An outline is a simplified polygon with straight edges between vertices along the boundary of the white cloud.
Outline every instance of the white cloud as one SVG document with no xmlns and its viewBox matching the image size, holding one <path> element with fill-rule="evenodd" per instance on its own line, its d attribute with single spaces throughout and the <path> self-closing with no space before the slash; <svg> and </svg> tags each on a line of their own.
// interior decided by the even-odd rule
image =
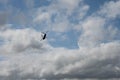
<svg viewBox="0 0 120 80">
<path fill-rule="evenodd" d="M 72 1 L 68 0 L 58 0 L 58 5 L 62 8 L 68 10 L 68 14 L 71 14 L 72 11 L 79 6 L 79 3 L 83 1 L 81 0 L 70 0 Z M 62 5 L 62 6 L 61 7 L 61 5 Z"/>
<path fill-rule="evenodd" d="M 119 29 L 115 26 L 110 23 L 111 18 L 114 19 L 116 19 L 117 16 L 119 16 L 119 5 L 118 5 L 120 1 L 116 1 L 116 2 L 111 1 L 105 4 L 104 5 L 99 11 L 94 12 L 91 16 L 87 17 L 84 21 L 79 23 L 75 29 L 81 30 L 82 32 L 80 36 L 79 41 L 78 43 L 80 47 L 83 46 L 81 47 L 85 46 L 86 48 L 86 46 L 91 47 L 92 45 L 92 47 L 97 45 L 97 46 L 101 44 L 102 43 L 113 41 L 116 40 L 114 39 L 120 35 L 119 33 Z M 111 11 L 114 10 L 116 10 L 112 12 L 108 12 Z M 112 6 L 115 5 L 117 6 Z M 102 17 L 105 16 L 107 17 Z M 99 13 L 101 14 L 98 14 Z"/>
<path fill-rule="evenodd" d="M 68 30 L 70 30 L 68 29 L 72 27 L 69 26 L 69 23 L 65 21 L 61 22 L 60 22 L 53 24 L 53 26 L 52 30 L 56 32 L 64 32 Z"/>
<path fill-rule="evenodd" d="M 79 45 L 82 46 L 94 46 L 95 45 L 96 46 L 99 42 L 100 44 L 102 40 L 103 41 L 105 37 L 105 32 L 104 28 L 105 22 L 104 18 L 96 17 L 91 17 L 86 20 L 81 24 L 82 26 L 82 28 L 83 30 L 79 40 Z"/>
<path fill-rule="evenodd" d="M 44 46 L 46 45 L 46 50 L 47 48 L 47 44 L 45 43 L 44 45 L 43 42 L 41 44 L 41 32 L 38 32 L 32 29 L 26 28 L 28 29 L 8 29 L 4 31 L 1 31 L 0 33 L 0 37 L 2 37 L 5 43 L 3 44 L 5 45 L 3 45 L 1 50 L 7 53 L 15 53 L 13 52 L 18 53 L 29 49 L 38 50 L 41 48 L 44 50 Z"/>
<path fill-rule="evenodd" d="M 80 9 L 78 9 L 78 16 L 75 18 L 83 19 L 81 18 L 85 17 L 85 14 L 86 16 L 88 9 L 89 11 L 89 6 L 87 5 L 82 5 Z"/>
<path fill-rule="evenodd" d="M 76 0 L 72 1 L 66 0 L 58 0 L 58 3 L 63 4 L 63 5 L 68 7 L 71 8 L 71 7 L 74 8 L 77 6 L 78 6 L 79 2 L 83 0 Z"/>
<path fill-rule="evenodd" d="M 44 21 L 51 19 L 50 18 L 50 14 L 46 12 L 40 12 L 37 16 L 33 21 L 35 22 L 39 22 L 37 23 Z"/>
<path fill-rule="evenodd" d="M 84 5 L 83 1 L 81 0 L 76 0 L 72 1 L 66 0 L 59 0 L 57 1 L 52 1 L 50 5 L 48 6 L 44 6 L 39 8 L 35 16 L 36 16 L 33 21 L 38 23 L 39 25 L 43 23 L 45 23 L 42 25 L 46 25 L 45 28 L 47 28 L 49 30 L 57 32 L 63 32 L 71 30 L 73 27 L 72 28 L 72 23 L 70 22 L 69 17 L 73 17 L 75 20 L 75 18 L 79 20 L 81 20 L 85 15 L 89 9 L 89 6 L 88 5 Z M 76 14 L 78 15 L 75 15 Z"/>
<path fill-rule="evenodd" d="M 115 0 L 117 1 L 111 1 L 103 5 L 105 6 L 101 7 L 101 9 L 99 13 L 105 16 L 106 17 L 111 18 L 115 18 L 120 16 L 120 9 L 119 11 L 120 7 L 120 0 Z"/>
</svg>

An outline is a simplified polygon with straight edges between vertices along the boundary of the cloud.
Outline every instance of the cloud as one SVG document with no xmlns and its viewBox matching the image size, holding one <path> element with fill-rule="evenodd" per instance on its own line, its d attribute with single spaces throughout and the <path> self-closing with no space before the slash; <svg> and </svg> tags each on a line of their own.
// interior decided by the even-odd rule
<svg viewBox="0 0 120 80">
<path fill-rule="evenodd" d="M 74 50 L 63 48 L 55 48 L 49 45 L 50 44 L 46 41 L 40 41 L 41 39 L 41 33 L 36 30 L 32 28 L 16 29 L 10 29 L 12 28 L 0 31 L 0 36 L 3 40 L 4 44 L 0 46 L 0 53 L 1 53 L 0 57 L 1 57 L 5 58 L 0 60 L 0 79 L 3 80 L 43 80 L 72 80 L 87 79 L 89 80 L 95 78 L 96 80 L 103 79 L 116 80 L 120 78 L 120 57 L 119 59 L 120 55 L 119 56 L 120 50 L 120 42 L 119 38 L 115 39 L 119 34 L 119 28 L 118 28 L 110 23 L 109 24 L 109 19 L 111 19 L 111 16 L 109 17 L 105 17 L 101 16 L 103 15 L 105 16 L 109 14 L 103 14 L 105 13 L 97 14 L 101 11 L 106 8 L 106 7 L 107 6 L 103 7 L 98 11 L 87 17 L 81 21 L 82 17 L 78 17 L 79 22 L 78 24 L 74 24 L 75 25 L 77 26 L 78 31 L 82 31 L 81 32 L 78 43 L 79 43 L 80 49 L 72 49 Z M 77 7 L 80 0 L 73 1 L 63 0 L 60 1 L 51 3 L 52 4 L 47 7 L 43 7 L 39 8 L 37 12 L 33 21 L 34 21 L 39 24 L 39 22 L 43 21 L 43 25 L 45 20 L 45 24 L 49 25 L 55 25 L 52 28 L 53 31 L 64 32 L 69 29 L 69 30 L 74 28 L 72 27 L 73 23 L 68 20 L 68 16 L 73 15 L 74 10 L 78 10 Z M 85 10 L 85 15 L 89 8 L 89 5 L 81 5 L 84 7 L 79 9 L 81 9 Z M 111 5 L 119 3 L 119 1 L 115 1 L 117 2 L 109 2 L 104 5 L 108 5 L 111 4 Z M 112 18 L 115 19 L 118 14 L 118 12 L 116 12 Z M 68 36 L 63 36 L 64 39 Z M 77 14 L 81 14 L 81 10 L 80 12 L 78 11 L 79 13 Z M 63 7 L 60 7 L 63 3 Z M 71 6 L 73 8 L 71 8 L 67 6 Z M 66 9 L 64 11 L 65 6 Z M 114 7 L 110 7 L 110 9 L 112 8 Z M 52 19 L 50 18 L 53 17 Z"/>
<path fill-rule="evenodd" d="M 4 42 L 4 44 L 1 49 L 4 53 L 4 54 L 7 53 L 18 53 L 29 49 L 38 50 L 41 48 L 41 52 L 43 48 L 44 51 L 44 45 L 48 46 L 47 45 L 46 43 L 43 45 L 44 42 L 41 43 L 41 32 L 38 32 L 32 29 L 27 28 L 25 29 L 8 29 L 4 31 L 1 31 L 0 33 L 0 37 L 3 38 Z M 47 50 L 47 47 L 46 48 Z"/>
<path fill-rule="evenodd" d="M 99 13 L 105 16 L 106 17 L 111 18 L 115 18 L 120 16 L 120 11 L 119 10 L 120 6 L 119 3 L 120 5 L 120 0 L 115 0 L 117 1 L 111 1 L 103 5 L 105 6 L 101 7 L 101 9 Z"/>
<path fill-rule="evenodd" d="M 53 23 L 53 27 L 52 30 L 56 32 L 64 32 L 69 30 L 68 25 L 69 27 L 69 21 L 68 23 L 65 19 L 65 21 L 59 22 L 57 24 L 57 21 L 54 25 Z"/>
<path fill-rule="evenodd" d="M 102 17 L 96 16 L 93 16 L 89 17 L 84 21 L 80 24 L 78 26 L 81 30 L 82 32 L 79 39 L 78 43 L 80 47 L 86 47 L 86 45 L 89 47 L 98 46 L 102 43 L 111 42 L 109 41 L 114 41 L 118 36 L 119 34 L 120 36 L 119 31 L 119 29 L 108 22 L 107 23 L 107 19 Z M 108 24 L 110 25 L 107 25 Z"/>
<path fill-rule="evenodd" d="M 24 25 L 25 26 L 29 24 L 30 24 L 30 19 L 29 21 L 30 17 L 28 19 L 28 16 L 29 14 L 26 15 L 24 12 L 18 11 L 13 17 L 13 22 L 18 25 L 19 24 L 20 25 Z"/>
<path fill-rule="evenodd" d="M 33 8 L 34 6 L 34 1 L 32 0 L 26 0 L 25 3 L 28 9 L 29 8 Z"/>
<path fill-rule="evenodd" d="M 50 52 L 47 52 L 43 54 L 29 54 L 31 55 L 20 54 L 8 56 L 6 56 L 8 60 L 4 60 L 0 62 L 0 67 L 1 71 L 0 74 L 3 79 L 8 80 L 12 80 L 16 79 L 21 80 L 31 79 L 36 80 L 42 79 L 51 80 L 56 79 L 58 80 L 66 78 L 70 79 L 74 78 L 78 79 L 91 78 L 116 78 L 114 77 L 119 78 L 120 70 L 120 66 L 119 61 L 120 61 L 119 57 L 120 47 L 120 43 L 118 42 L 110 42 L 112 43 L 102 44 L 98 47 L 92 48 L 85 48 L 78 50 L 70 50 L 57 48 Z"/>
<path fill-rule="evenodd" d="M 88 17 L 77 25 L 76 29 L 79 30 L 83 31 L 82 32 L 79 39 L 78 43 L 81 48 L 81 46 L 83 47 L 85 46 L 86 48 L 86 45 L 89 47 L 97 46 L 101 44 L 102 43 L 111 42 L 109 41 L 114 41 L 115 39 L 119 39 L 118 36 L 120 35 L 119 32 L 120 31 L 119 28 L 118 28 L 111 23 L 111 18 L 115 20 L 118 15 L 119 17 L 119 5 L 116 4 L 119 4 L 119 1 L 114 2 L 112 1 L 109 2 L 104 4 L 101 9 L 97 11 L 92 14 L 92 15 Z M 108 11 L 113 11 L 111 10 L 115 10 L 114 12 L 110 12 Z M 115 5 L 117 6 L 112 6 Z M 107 17 L 102 17 L 105 16 Z M 115 11 L 115 15 L 114 13 Z"/>
<path fill-rule="evenodd" d="M 83 30 L 79 40 L 79 45 L 82 46 L 87 46 L 85 45 L 90 46 L 91 46 L 95 45 L 95 47 L 98 42 L 99 44 L 99 40 L 101 42 L 105 37 L 104 38 L 105 33 L 104 29 L 105 21 L 103 18 L 97 17 L 91 17 L 89 18 L 82 23 L 82 28 Z M 95 24 L 97 25 L 94 25 Z"/>
<path fill-rule="evenodd" d="M 32 21 L 37 22 L 41 22 L 47 20 L 51 19 L 50 18 L 50 14 L 46 12 L 42 12 L 40 13 L 39 13 L 35 19 Z"/>
<path fill-rule="evenodd" d="M 60 8 L 65 9 L 68 11 L 68 14 L 71 14 L 72 11 L 79 6 L 79 3 L 83 1 L 81 0 L 76 0 L 72 1 L 66 0 L 58 0 L 58 2 L 57 2 Z M 60 6 L 61 5 L 63 6 Z"/>
<path fill-rule="evenodd" d="M 34 22 L 40 25 L 45 26 L 45 28 L 47 28 L 49 30 L 57 32 L 65 32 L 70 30 L 74 28 L 72 25 L 73 25 L 72 20 L 73 19 L 81 20 L 85 15 L 89 9 L 89 6 L 84 4 L 82 0 L 76 0 L 72 1 L 64 0 L 60 0 L 56 1 L 52 1 L 50 5 L 48 6 L 46 6 L 40 7 L 36 13 L 35 17 L 33 21 Z"/>
</svg>

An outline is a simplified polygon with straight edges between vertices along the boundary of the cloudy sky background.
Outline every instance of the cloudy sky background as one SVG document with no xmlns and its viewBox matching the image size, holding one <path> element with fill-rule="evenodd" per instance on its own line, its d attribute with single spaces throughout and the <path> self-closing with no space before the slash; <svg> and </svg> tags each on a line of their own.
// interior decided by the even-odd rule
<svg viewBox="0 0 120 80">
<path fill-rule="evenodd" d="M 0 0 L 0 80 L 94 80 L 92 79 L 99 80 L 103 79 L 114 80 L 120 80 L 120 0 Z M 47 39 L 41 42 L 41 32 L 45 32 L 49 31 L 47 35 Z"/>
</svg>

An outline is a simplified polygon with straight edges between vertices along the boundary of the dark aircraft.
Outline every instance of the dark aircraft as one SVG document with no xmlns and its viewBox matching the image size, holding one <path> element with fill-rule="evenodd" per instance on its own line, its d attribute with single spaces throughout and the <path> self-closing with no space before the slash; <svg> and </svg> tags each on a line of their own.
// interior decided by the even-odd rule
<svg viewBox="0 0 120 80">
<path fill-rule="evenodd" d="M 47 35 L 47 31 L 46 33 L 42 32 L 42 36 L 41 34 L 42 38 L 42 40 L 45 40 Z"/>
</svg>

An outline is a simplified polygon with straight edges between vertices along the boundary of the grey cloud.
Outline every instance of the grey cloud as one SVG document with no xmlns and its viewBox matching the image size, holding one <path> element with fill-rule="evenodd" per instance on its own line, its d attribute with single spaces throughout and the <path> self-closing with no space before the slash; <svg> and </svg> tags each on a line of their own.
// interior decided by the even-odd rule
<svg viewBox="0 0 120 80">
<path fill-rule="evenodd" d="M 75 50 L 71 50 L 63 48 L 54 48 L 50 46 L 47 42 L 47 41 L 41 43 L 40 41 L 41 37 L 40 35 L 41 33 L 36 31 L 32 29 L 18 29 L 20 30 L 13 29 L 9 29 L 2 32 L 0 32 L 0 36 L 4 38 L 4 39 L 8 41 L 8 43 L 4 44 L 4 45 L 0 51 L 4 53 L 5 54 L 1 54 L 1 56 L 6 58 L 5 60 L 1 60 L 0 63 L 0 79 L 5 80 L 56 80 L 102 80 L 100 79 L 107 80 L 119 80 L 120 78 L 120 50 L 120 41 L 118 40 L 114 40 L 114 36 L 116 36 L 117 31 L 119 31 L 117 28 L 117 30 L 113 27 L 107 29 L 108 33 L 107 33 L 104 31 L 105 29 L 104 25 L 106 21 L 105 20 L 107 19 L 105 19 L 96 14 L 89 17 L 83 22 L 82 27 L 83 30 L 82 37 L 80 37 L 79 43 L 83 43 L 84 46 L 81 46 L 80 49 Z M 101 41 L 112 39 L 113 37 L 113 41 L 112 41 L 105 43 Z M 95 45 L 92 47 L 87 47 L 90 45 Z M 10 53 L 5 55 L 6 51 L 9 51 L 6 53 Z M 108 39 L 108 34 L 109 34 L 110 37 Z M 96 47 L 96 44 L 100 44 L 98 45 Z M 14 54 L 10 54 L 12 53 L 16 53 Z M 98 41 L 101 40 L 100 42 Z"/>
<path fill-rule="evenodd" d="M 18 11 L 18 14 L 17 12 L 13 18 L 14 23 L 17 24 L 26 26 L 30 24 L 33 24 L 29 22 L 32 20 L 30 20 L 31 18 L 28 13 L 27 16 L 25 13 Z"/>
<path fill-rule="evenodd" d="M 119 76 L 120 74 L 120 66 L 119 61 L 120 61 L 119 57 L 120 47 L 120 43 L 118 42 L 113 42 L 111 43 L 103 44 L 102 43 L 100 47 L 92 48 L 86 48 L 78 50 L 73 50 L 59 49 L 55 49 L 49 52 L 47 52 L 44 54 L 35 54 L 27 55 L 25 56 L 24 54 L 18 55 L 18 54 L 16 55 L 8 56 L 8 60 L 4 61 L 1 62 L 0 65 L 1 72 L 0 73 L 3 78 L 5 74 L 5 73 L 9 75 L 4 77 L 6 78 L 5 80 L 8 78 L 13 78 L 11 80 L 19 78 L 23 80 L 30 79 L 37 80 L 41 79 L 52 80 L 58 80 L 67 78 L 70 79 L 83 79 L 90 78 L 88 79 L 94 78 L 103 79 L 116 78 L 120 78 Z M 16 75 L 16 76 L 14 75 L 15 73 Z"/>
</svg>

